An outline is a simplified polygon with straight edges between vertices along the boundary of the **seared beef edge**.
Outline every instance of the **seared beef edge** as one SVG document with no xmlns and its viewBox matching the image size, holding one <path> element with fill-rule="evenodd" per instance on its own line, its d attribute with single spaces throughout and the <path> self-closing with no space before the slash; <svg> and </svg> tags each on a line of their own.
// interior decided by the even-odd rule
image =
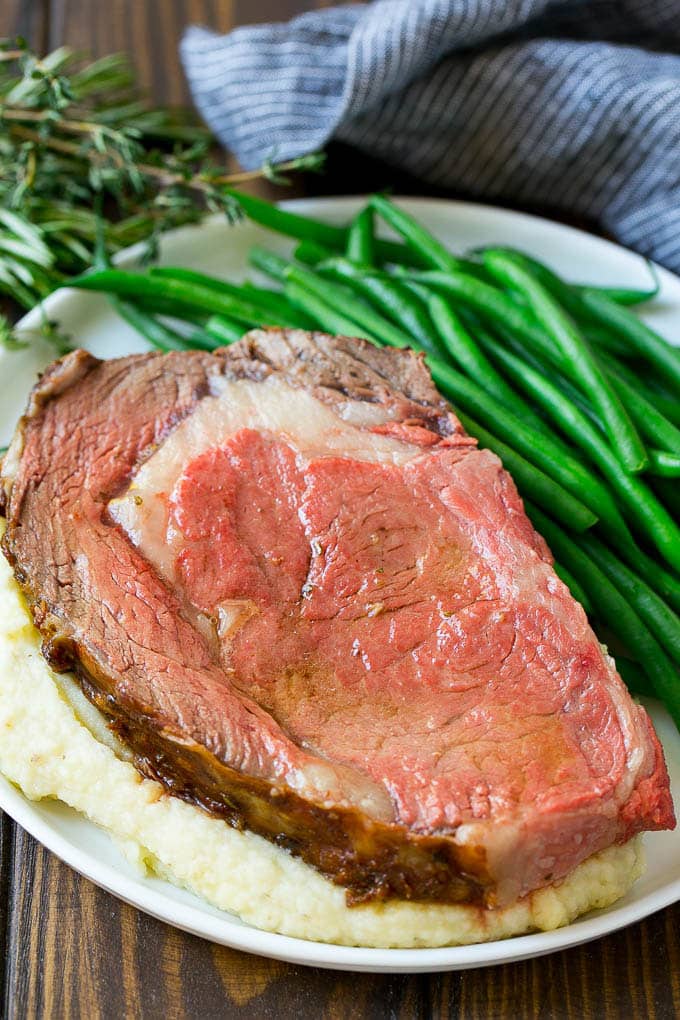
<svg viewBox="0 0 680 1020">
<path fill-rule="evenodd" d="M 179 744 L 162 736 L 143 716 L 125 711 L 117 701 L 94 684 L 80 662 L 75 668 L 83 691 L 108 719 L 110 727 L 132 751 L 139 772 L 161 783 L 169 793 L 198 806 L 210 814 L 223 819 L 233 828 L 250 830 L 305 861 L 346 890 L 348 905 L 391 898 L 444 903 L 484 904 L 484 890 L 479 880 L 465 871 L 465 857 L 479 871 L 485 867 L 481 850 L 461 850 L 447 837 L 417 836 L 403 827 L 376 822 L 354 809 L 322 808 L 286 789 L 232 770 L 200 745 Z"/>
</svg>

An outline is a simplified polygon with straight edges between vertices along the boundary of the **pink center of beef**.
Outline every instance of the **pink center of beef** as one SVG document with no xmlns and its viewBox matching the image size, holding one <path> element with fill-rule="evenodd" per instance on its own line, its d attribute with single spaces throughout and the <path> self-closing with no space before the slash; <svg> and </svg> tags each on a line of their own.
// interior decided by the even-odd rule
<svg viewBox="0 0 680 1020">
<path fill-rule="evenodd" d="M 585 676 L 591 663 L 583 661 L 575 671 L 558 661 L 560 644 L 569 640 L 532 590 L 532 603 L 517 598 L 517 584 L 499 572 L 494 542 L 503 541 L 500 531 L 480 558 L 477 541 L 457 524 L 459 512 L 475 514 L 463 454 L 452 448 L 399 465 L 356 461 L 334 456 L 301 458 L 290 444 L 252 429 L 243 429 L 218 448 L 209 449 L 188 464 L 168 497 L 167 540 L 181 539 L 174 576 L 190 603 L 213 620 L 230 680 L 268 711 L 297 744 L 326 759 L 363 770 L 389 790 L 404 823 L 432 827 L 459 825 L 464 811 L 480 818 L 522 799 L 551 796 L 587 775 L 587 760 L 567 744 L 557 709 L 564 704 L 564 689 L 547 678 L 547 671 L 561 673 L 565 685 Z M 517 701 L 532 703 L 532 715 L 516 714 Z M 504 768 L 504 743 L 513 768 Z"/>
</svg>

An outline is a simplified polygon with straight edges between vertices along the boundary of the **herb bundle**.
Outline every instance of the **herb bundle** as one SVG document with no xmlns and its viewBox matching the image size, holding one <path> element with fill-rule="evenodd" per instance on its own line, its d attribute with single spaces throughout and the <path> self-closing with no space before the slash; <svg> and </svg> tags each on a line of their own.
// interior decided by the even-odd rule
<svg viewBox="0 0 680 1020">
<path fill-rule="evenodd" d="M 127 59 L 116 54 L 87 63 L 68 48 L 59 48 L 41 59 L 20 40 L 0 42 L 0 291 L 21 307 L 30 308 L 73 275 L 90 268 L 103 244 L 108 256 L 134 243 L 144 240 L 148 259 L 154 258 L 162 231 L 199 220 L 208 212 L 222 212 L 232 221 L 241 214 L 237 199 L 230 194 L 230 186 L 260 176 L 276 183 L 286 183 L 286 171 L 320 169 L 323 157 L 316 153 L 278 166 L 269 162 L 256 171 L 228 175 L 211 157 L 212 136 L 189 112 L 152 107 L 144 100 Z M 10 334 L 3 325 L 0 338 Z"/>
</svg>

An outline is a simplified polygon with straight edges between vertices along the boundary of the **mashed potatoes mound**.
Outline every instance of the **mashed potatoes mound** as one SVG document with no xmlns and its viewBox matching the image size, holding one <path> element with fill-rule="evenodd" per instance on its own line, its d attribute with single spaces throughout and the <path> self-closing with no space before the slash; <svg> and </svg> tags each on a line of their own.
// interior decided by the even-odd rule
<svg viewBox="0 0 680 1020">
<path fill-rule="evenodd" d="M 252 833 L 239 832 L 195 807 L 168 796 L 159 784 L 141 777 L 104 724 L 101 715 L 85 700 L 72 679 L 56 676 L 40 654 L 39 637 L 4 557 L 0 555 L 0 771 L 30 799 L 57 798 L 105 829 L 145 867 L 257 927 L 297 937 L 348 945 L 409 948 L 474 943 L 563 926 L 588 910 L 608 906 L 627 892 L 643 870 L 640 840 L 608 849 L 588 859 L 564 880 L 502 910 L 485 910 L 477 907 L 396 902 L 347 908 L 344 891 L 298 860 Z"/>
</svg>

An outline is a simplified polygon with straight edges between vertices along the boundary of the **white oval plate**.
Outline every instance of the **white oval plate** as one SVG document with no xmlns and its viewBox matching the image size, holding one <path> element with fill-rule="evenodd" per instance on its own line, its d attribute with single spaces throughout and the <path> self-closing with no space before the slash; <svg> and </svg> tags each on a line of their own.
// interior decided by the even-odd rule
<svg viewBox="0 0 680 1020">
<path fill-rule="evenodd" d="M 0 806 L 22 826 L 70 866 L 109 892 L 158 918 L 197 935 L 231 947 L 295 963 L 339 969 L 376 972 L 421 972 L 462 969 L 525 959 L 586 942 L 638 920 L 680 899 L 680 831 L 646 835 L 647 872 L 626 897 L 607 910 L 594 912 L 563 929 L 473 946 L 409 950 L 354 948 L 316 943 L 260 931 L 157 878 L 139 878 L 106 833 L 57 801 L 31 802 L 0 776 Z M 409 198 L 401 203 L 457 252 L 484 244 L 512 244 L 546 260 L 570 278 L 602 284 L 645 286 L 649 276 L 642 259 L 617 246 L 580 231 L 531 216 L 474 204 Z M 164 238 L 163 260 L 239 280 L 248 274 L 245 255 L 252 244 L 260 241 L 283 252 L 291 251 L 291 243 L 247 223 L 232 227 L 217 218 L 195 228 L 184 228 Z M 101 295 L 62 290 L 45 302 L 49 317 L 58 319 L 82 346 L 100 356 L 109 357 L 146 349 L 144 343 L 113 313 Z M 36 374 L 53 356 L 52 350 L 42 344 L 18 353 L 0 352 L 0 443 L 7 443 Z M 662 293 L 647 321 L 670 339 L 680 336 L 680 279 L 661 269 Z M 680 808 L 680 737 L 660 704 L 651 701 L 649 707 L 666 752 L 676 804 Z M 336 222 L 344 222 L 358 209 L 361 200 L 340 198 L 287 202 L 286 207 Z M 23 320 L 24 327 L 37 326 L 40 314 L 34 311 Z M 132 263 L 139 252 L 133 249 L 121 262 Z"/>
</svg>

